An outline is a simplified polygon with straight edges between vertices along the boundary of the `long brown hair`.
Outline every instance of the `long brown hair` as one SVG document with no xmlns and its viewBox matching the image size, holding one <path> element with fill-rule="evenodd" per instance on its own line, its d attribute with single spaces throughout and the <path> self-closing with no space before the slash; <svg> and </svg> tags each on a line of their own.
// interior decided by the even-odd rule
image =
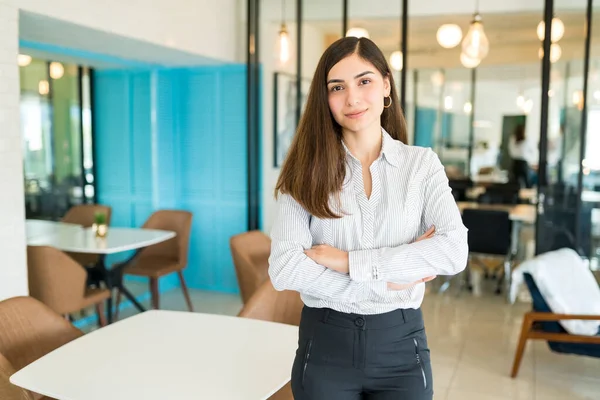
<svg viewBox="0 0 600 400">
<path fill-rule="evenodd" d="M 317 66 L 309 91 L 306 107 L 290 147 L 275 188 L 275 198 L 280 193 L 289 194 L 312 215 L 319 218 L 341 218 L 330 209 L 329 199 L 332 194 L 339 196 L 346 173 L 346 159 L 342 141 L 342 128 L 335 120 L 329 108 L 328 100 L 327 77 L 331 68 L 343 59 L 355 53 L 364 60 L 370 62 L 383 76 L 389 78 L 391 89 L 390 95 L 393 104 L 388 108 L 384 108 L 381 118 L 381 126 L 394 138 L 406 144 L 406 123 L 399 102 L 390 68 L 381 50 L 368 38 L 345 37 L 336 41 L 326 49 Z"/>
</svg>

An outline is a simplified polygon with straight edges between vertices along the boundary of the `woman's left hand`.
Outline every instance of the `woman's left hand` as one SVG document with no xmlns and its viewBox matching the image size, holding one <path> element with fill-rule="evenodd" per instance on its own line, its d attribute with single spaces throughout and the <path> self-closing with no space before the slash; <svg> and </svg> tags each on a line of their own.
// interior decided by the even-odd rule
<svg viewBox="0 0 600 400">
<path fill-rule="evenodd" d="M 305 250 L 305 254 L 315 262 L 328 268 L 344 274 L 349 274 L 349 253 L 327 245 L 317 245 L 308 250 Z"/>
</svg>

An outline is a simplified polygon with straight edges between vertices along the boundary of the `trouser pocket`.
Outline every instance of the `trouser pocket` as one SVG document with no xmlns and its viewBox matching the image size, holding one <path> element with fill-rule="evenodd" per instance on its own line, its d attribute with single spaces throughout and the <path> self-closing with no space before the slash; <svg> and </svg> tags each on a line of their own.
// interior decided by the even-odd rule
<svg viewBox="0 0 600 400">
<path fill-rule="evenodd" d="M 427 388 L 428 383 L 427 378 L 423 364 L 423 362 L 419 348 L 419 344 L 417 338 L 413 338 L 415 348 L 415 352 L 416 362 L 419 368 L 422 375 L 422 377 L 424 389 L 428 389 Z"/>
<path fill-rule="evenodd" d="M 309 362 L 312 345 L 312 340 L 309 340 L 306 346 L 305 352 L 302 365 L 301 385 L 304 388 L 306 374 L 308 366 L 308 362 Z"/>
</svg>

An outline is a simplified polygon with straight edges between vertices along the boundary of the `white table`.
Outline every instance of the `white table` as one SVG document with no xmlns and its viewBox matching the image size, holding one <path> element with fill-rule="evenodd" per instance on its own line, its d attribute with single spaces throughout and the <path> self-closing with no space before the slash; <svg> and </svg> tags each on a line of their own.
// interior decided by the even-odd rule
<svg viewBox="0 0 600 400">
<path fill-rule="evenodd" d="M 59 348 L 12 375 L 9 381 L 18 386 L 60 400 L 129 400 L 133 399 L 156 400 L 218 399 L 253 400 L 266 399 L 289 381 L 298 338 L 298 327 L 237 317 L 170 311 L 147 311 L 86 335 Z"/>
<path fill-rule="evenodd" d="M 149 229 L 129 228 L 109 227 L 108 232 L 105 238 L 97 238 L 91 228 L 86 228 L 77 230 L 69 229 L 61 229 L 53 234 L 33 239 L 29 241 L 29 245 L 42 245 L 54 247 L 62 251 L 71 252 L 95 254 L 111 254 L 133 250 L 150 246 L 170 239 L 175 237 L 175 232 Z"/>
<path fill-rule="evenodd" d="M 79 231 L 84 228 L 80 225 L 68 223 L 40 220 L 27 219 L 26 222 L 26 237 L 29 244 L 32 240 L 54 235 L 62 232 Z"/>
<path fill-rule="evenodd" d="M 94 268 L 88 268 L 88 273 L 92 280 L 96 282 L 103 281 L 109 289 L 117 288 L 125 297 L 131 301 L 138 310 L 146 311 L 123 284 L 122 279 L 122 272 L 127 262 L 118 265 L 110 270 L 105 264 L 105 255 L 141 249 L 170 239 L 176 236 L 175 232 L 169 231 L 134 228 L 109 227 L 106 237 L 102 238 L 96 237 L 92 229 L 79 227 L 75 228 L 55 225 L 53 229 L 47 228 L 48 234 L 28 237 L 28 245 L 35 246 L 50 246 L 65 252 L 95 254 L 100 255 L 98 263 Z M 112 296 L 107 301 L 107 320 L 110 325 L 112 321 Z"/>
</svg>

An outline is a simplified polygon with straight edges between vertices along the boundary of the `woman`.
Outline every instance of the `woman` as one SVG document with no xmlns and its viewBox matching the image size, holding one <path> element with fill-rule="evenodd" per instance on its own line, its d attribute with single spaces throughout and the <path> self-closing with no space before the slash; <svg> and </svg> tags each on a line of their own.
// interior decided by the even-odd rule
<svg viewBox="0 0 600 400">
<path fill-rule="evenodd" d="M 530 143 L 526 140 L 525 133 L 525 129 L 524 125 L 518 125 L 514 132 L 514 138 L 509 143 L 509 154 L 512 160 L 512 177 L 514 181 L 518 182 L 521 187 L 532 188 L 532 172 L 530 166 L 530 161 L 536 158 L 536 151 Z"/>
<path fill-rule="evenodd" d="M 439 274 L 456 274 L 465 267 L 467 259 L 467 234 L 440 161 L 430 149 L 406 146 L 406 129 L 389 67 L 382 53 L 373 42 L 365 38 L 346 37 L 332 44 L 321 57 L 310 88 L 306 108 L 275 189 L 279 210 L 273 227 L 269 273 L 275 289 L 300 291 L 304 304 L 299 332 L 299 345 L 292 371 L 292 387 L 295 399 L 431 399 L 433 391 L 431 366 L 420 306 L 424 296 L 424 283 Z"/>
</svg>

